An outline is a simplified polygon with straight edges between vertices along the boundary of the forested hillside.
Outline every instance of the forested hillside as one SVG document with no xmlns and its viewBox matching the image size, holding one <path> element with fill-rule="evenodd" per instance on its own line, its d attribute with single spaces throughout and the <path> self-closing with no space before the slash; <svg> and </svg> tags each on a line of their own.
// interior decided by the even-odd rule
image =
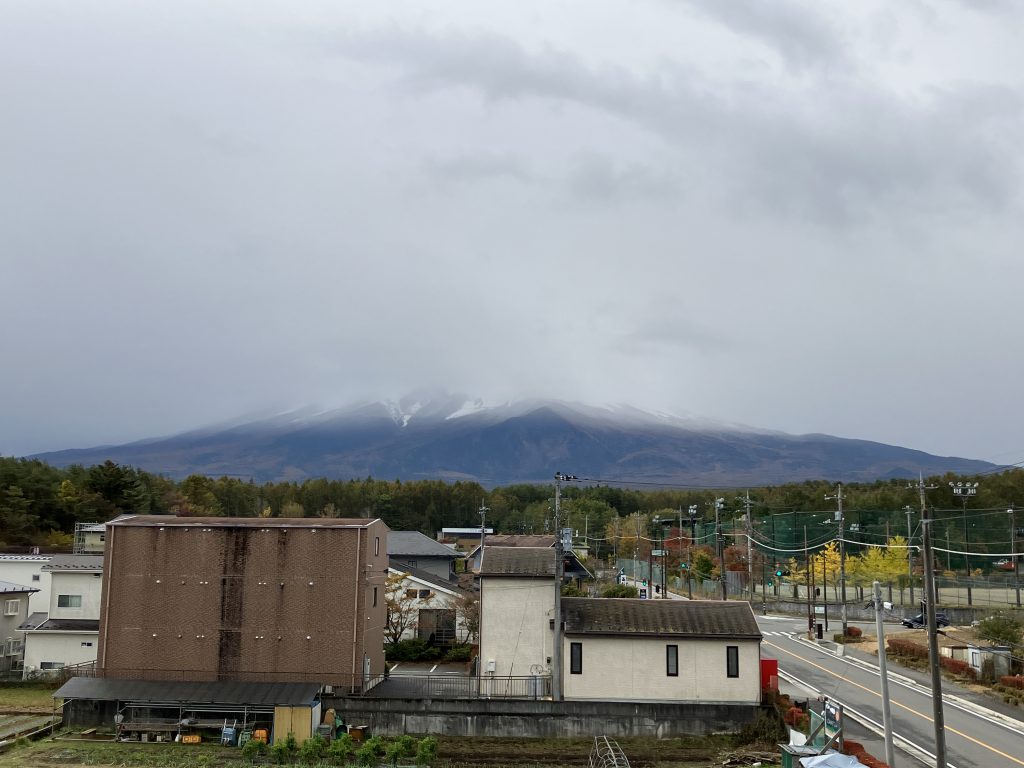
<svg viewBox="0 0 1024 768">
<path fill-rule="evenodd" d="M 412 481 L 367 479 L 346 481 L 314 480 L 257 484 L 236 478 L 193 475 L 179 482 L 110 462 L 90 467 L 56 468 L 37 460 L 0 458 L 0 546 L 67 546 L 76 522 L 106 521 L 125 513 L 195 516 L 350 517 L 381 517 L 392 529 L 417 530 L 432 536 L 444 526 L 479 526 L 481 505 L 488 507 L 486 524 L 501 533 L 540 533 L 553 531 L 553 485 L 511 485 L 487 491 L 475 482 Z M 642 489 L 571 482 L 563 488 L 564 524 L 589 537 L 600 554 L 601 543 L 640 527 L 642 537 L 648 537 L 653 516 L 689 524 L 687 509 L 696 504 L 698 522 L 714 518 L 712 503 L 717 496 L 724 499 L 723 519 L 732 530 L 743 511 L 743 491 L 703 489 Z M 968 479 L 950 475 L 930 479 L 937 488 L 928 492 L 928 502 L 935 507 L 952 544 L 967 542 L 975 551 L 1005 551 L 1009 541 L 1007 508 L 1024 500 L 1024 470 L 1016 469 L 975 479 L 981 482 L 965 513 L 948 482 Z M 836 488 L 823 480 L 750 489 L 752 517 L 759 537 L 781 544 L 798 544 L 799 528 L 826 524 L 835 503 L 824 498 Z M 916 529 L 918 495 L 904 480 L 845 485 L 847 520 L 867 543 L 906 530 L 906 506 L 911 506 Z"/>
</svg>

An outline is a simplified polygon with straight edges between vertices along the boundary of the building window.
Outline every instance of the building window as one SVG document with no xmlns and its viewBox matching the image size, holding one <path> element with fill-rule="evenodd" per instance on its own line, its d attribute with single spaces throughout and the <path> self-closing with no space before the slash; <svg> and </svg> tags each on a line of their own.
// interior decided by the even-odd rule
<svg viewBox="0 0 1024 768">
<path fill-rule="evenodd" d="M 89 641 L 85 641 L 81 642 L 81 647 L 93 647 L 93 642 Z"/>
<path fill-rule="evenodd" d="M 60 669 L 64 667 L 64 662 L 44 661 L 40 663 L 40 669 L 47 670 L 51 670 Z"/>
<path fill-rule="evenodd" d="M 58 595 L 58 602 L 57 604 L 59 608 L 81 608 L 81 595 Z"/>
<path fill-rule="evenodd" d="M 582 674 L 582 643 L 576 642 L 570 643 L 570 674 Z"/>
<path fill-rule="evenodd" d="M 727 646 L 727 677 L 732 678 L 739 678 L 739 659 L 738 646 Z"/>
<path fill-rule="evenodd" d="M 666 675 L 673 677 L 678 676 L 678 645 L 666 645 Z"/>
<path fill-rule="evenodd" d="M 374 608 L 378 605 L 378 587 L 374 586 L 373 589 L 373 595 L 372 604 Z"/>
<path fill-rule="evenodd" d="M 414 589 L 406 589 L 405 594 L 407 599 L 416 599 L 418 594 L 418 590 Z"/>
<path fill-rule="evenodd" d="M 40 574 L 32 574 L 32 579 L 30 579 L 34 582 L 38 582 L 41 578 Z"/>
<path fill-rule="evenodd" d="M 4 615 L 9 616 L 16 616 L 20 611 L 20 601 L 15 599 L 5 600 Z"/>
<path fill-rule="evenodd" d="M 374 552 L 375 556 L 378 556 L 380 551 L 380 537 L 375 537 L 375 543 Z"/>
<path fill-rule="evenodd" d="M 422 589 L 418 591 L 418 599 L 428 599 L 431 595 L 431 591 L 428 589 Z"/>
</svg>

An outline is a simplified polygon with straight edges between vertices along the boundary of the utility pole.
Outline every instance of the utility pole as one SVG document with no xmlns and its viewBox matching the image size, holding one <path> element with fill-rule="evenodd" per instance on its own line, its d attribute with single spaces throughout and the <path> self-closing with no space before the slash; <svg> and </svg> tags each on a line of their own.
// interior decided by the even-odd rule
<svg viewBox="0 0 1024 768">
<path fill-rule="evenodd" d="M 873 583 L 873 600 L 874 604 L 879 665 L 881 685 L 881 694 L 886 761 L 890 768 L 895 768 L 891 714 L 888 686 L 887 664 L 881 601 L 881 584 L 876 579 Z"/>
<path fill-rule="evenodd" d="M 837 507 L 836 520 L 839 524 L 840 575 L 840 585 L 842 597 L 841 607 L 842 633 L 845 638 L 847 631 L 847 615 L 846 592 L 845 563 L 844 520 L 843 504 L 844 498 L 842 484 L 837 485 L 837 493 L 833 496 L 825 496 L 826 500 L 837 500 Z M 827 623 L 827 612 L 826 614 L 826 625 Z"/>
<path fill-rule="evenodd" d="M 915 603 L 914 595 L 913 572 L 913 557 L 911 543 L 912 534 L 911 521 L 911 516 L 913 512 L 912 506 L 908 505 L 905 508 L 907 519 L 907 531 L 908 529 L 907 544 L 908 574 L 909 579 L 910 601 L 911 605 Z"/>
<path fill-rule="evenodd" d="M 921 475 L 917 484 L 921 511 L 922 545 L 924 565 L 926 612 L 933 707 L 933 721 L 935 736 L 935 750 L 936 768 L 946 768 L 946 755 L 944 731 L 944 720 L 941 676 L 937 636 L 936 613 L 936 595 L 934 575 L 934 567 L 928 513 L 925 495 L 926 490 L 935 488 L 937 486 L 926 486 Z"/>
<path fill-rule="evenodd" d="M 805 586 L 807 597 L 808 625 L 808 631 L 809 639 L 814 639 L 814 622 L 812 606 L 813 576 L 813 569 L 810 565 L 807 542 L 807 530 L 805 524 L 804 531 L 805 578 Z"/>
<path fill-rule="evenodd" d="M 746 538 L 748 583 L 750 591 L 750 599 L 752 603 L 755 596 L 755 592 L 753 574 L 752 551 L 752 530 L 751 501 L 748 489 L 745 493 L 744 501 L 746 514 Z M 762 580 L 762 592 L 764 588 Z"/>
<path fill-rule="evenodd" d="M 481 518 L 480 541 L 480 549 L 479 570 L 482 571 L 483 567 L 486 528 L 485 527 L 485 521 L 486 513 L 491 510 L 485 506 L 485 499 L 482 499 L 480 509 L 478 510 Z"/>
<path fill-rule="evenodd" d="M 563 578 L 564 556 L 560 515 L 561 483 L 579 479 L 573 475 L 567 475 L 559 472 L 554 475 L 555 483 L 555 508 L 554 512 L 556 537 L 555 546 L 555 566 L 554 629 L 552 663 L 552 699 L 556 701 L 562 701 L 563 633 L 563 627 L 561 619 L 561 595 Z"/>
<path fill-rule="evenodd" d="M 1019 565 L 1016 547 L 1016 527 L 1015 506 L 1011 503 L 1010 508 L 1006 511 L 1010 516 L 1010 529 L 1011 561 L 1013 566 L 1015 587 L 1016 602 L 1017 608 L 1021 607 L 1021 600 L 1019 576 Z"/>
<path fill-rule="evenodd" d="M 720 579 L 722 596 L 722 600 L 728 600 L 726 574 L 724 555 L 724 542 L 721 527 L 720 513 L 724 505 L 724 498 L 718 498 L 713 502 L 715 511 L 715 522 L 717 553 L 719 560 Z"/>
<path fill-rule="evenodd" d="M 692 601 L 693 559 L 693 548 L 696 542 L 696 520 L 698 508 L 696 504 L 691 504 L 688 508 L 691 532 L 690 543 L 688 550 L 687 575 L 688 596 Z"/>
</svg>

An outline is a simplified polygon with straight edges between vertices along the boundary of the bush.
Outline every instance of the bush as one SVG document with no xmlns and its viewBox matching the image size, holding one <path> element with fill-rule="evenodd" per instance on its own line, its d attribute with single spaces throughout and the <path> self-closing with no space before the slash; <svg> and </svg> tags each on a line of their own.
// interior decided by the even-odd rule
<svg viewBox="0 0 1024 768">
<path fill-rule="evenodd" d="M 956 674 L 971 678 L 972 680 L 976 678 L 976 672 L 968 662 L 947 657 L 940 657 L 940 666 Z"/>
<path fill-rule="evenodd" d="M 897 656 L 902 656 L 912 658 L 928 659 L 928 648 L 908 640 L 897 638 L 888 638 L 887 643 L 889 652 Z"/>
<path fill-rule="evenodd" d="M 1024 632 L 1024 622 L 1008 614 L 998 613 L 981 621 L 978 626 L 978 634 L 988 640 L 1007 645 L 1015 646 L 1021 643 Z"/>
<path fill-rule="evenodd" d="M 998 681 L 1003 685 L 1012 688 L 1024 690 L 1024 676 L 1018 675 L 1013 676 L 1001 676 Z"/>
<path fill-rule="evenodd" d="M 850 625 L 847 629 L 846 633 L 848 637 L 853 638 L 858 638 L 862 637 L 863 633 L 859 627 Z"/>
<path fill-rule="evenodd" d="M 251 763 L 255 763 L 258 758 L 266 754 L 268 750 L 267 744 L 263 741 L 250 739 L 242 747 L 242 756 Z"/>
<path fill-rule="evenodd" d="M 404 746 L 397 740 L 387 746 L 385 750 L 385 762 L 393 768 L 397 767 L 400 758 L 404 756 Z"/>
<path fill-rule="evenodd" d="M 385 646 L 386 661 L 430 661 L 439 659 L 442 654 L 442 649 L 431 646 L 425 641 L 414 638 Z"/>
<path fill-rule="evenodd" d="M 355 756 L 359 765 L 369 766 L 375 764 L 378 760 L 378 756 L 375 748 L 369 742 L 365 742 L 361 747 L 356 750 Z"/>
<path fill-rule="evenodd" d="M 404 734 L 396 739 L 395 743 L 401 746 L 403 756 L 411 757 L 415 755 L 417 750 L 417 740 L 408 734 Z"/>
<path fill-rule="evenodd" d="M 620 584 L 611 586 L 603 590 L 601 594 L 601 598 L 637 598 L 639 593 L 636 587 L 631 585 Z"/>
<path fill-rule="evenodd" d="M 281 765 L 285 765 L 293 762 L 293 755 L 288 748 L 287 744 L 283 740 L 275 743 L 270 747 L 270 754 L 276 764 Z"/>
<path fill-rule="evenodd" d="M 438 745 L 437 739 L 431 736 L 428 736 L 419 741 L 415 757 L 417 766 L 428 766 L 437 760 Z"/>
<path fill-rule="evenodd" d="M 444 656 L 443 660 L 449 662 L 466 662 L 470 660 L 472 656 L 472 647 L 468 645 L 458 646 L 450 648 Z"/>
<path fill-rule="evenodd" d="M 303 741 L 299 753 L 301 761 L 307 765 L 315 765 L 326 755 L 327 743 L 320 735 L 316 735 Z"/>
<path fill-rule="evenodd" d="M 345 765 L 353 751 L 354 747 L 354 743 L 351 735 L 347 733 L 343 733 L 333 740 L 327 749 L 327 758 L 336 765 Z"/>
</svg>

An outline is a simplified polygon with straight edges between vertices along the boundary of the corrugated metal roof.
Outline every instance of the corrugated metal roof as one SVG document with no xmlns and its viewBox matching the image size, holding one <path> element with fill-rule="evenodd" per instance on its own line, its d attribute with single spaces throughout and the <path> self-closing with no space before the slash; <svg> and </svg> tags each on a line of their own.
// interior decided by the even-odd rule
<svg viewBox="0 0 1024 768">
<path fill-rule="evenodd" d="M 189 706 L 223 705 L 234 706 L 309 706 L 314 703 L 321 687 L 315 683 L 268 683 L 221 681 L 198 682 L 127 680 L 104 678 L 73 677 L 53 694 L 54 698 L 147 703 L 152 705 Z"/>
<path fill-rule="evenodd" d="M 349 519 L 327 518 L 257 518 L 235 517 L 181 517 L 170 515 L 125 515 L 106 524 L 112 527 L 206 527 L 229 528 L 235 527 L 250 528 L 364 528 L 379 520 L 366 518 Z"/>
<path fill-rule="evenodd" d="M 103 571 L 104 555 L 82 554 L 60 554 L 54 556 L 49 564 L 43 566 L 41 570 L 48 571 Z"/>
<path fill-rule="evenodd" d="M 751 608 L 747 602 L 619 599 L 613 598 L 566 598 L 561 602 L 566 634 L 617 634 L 720 638 L 743 638 L 758 639 L 762 637 Z"/>
<path fill-rule="evenodd" d="M 389 531 L 387 538 L 387 551 L 389 556 L 398 557 L 445 557 L 456 559 L 461 556 L 449 547 L 434 540 L 417 531 Z"/>
</svg>

